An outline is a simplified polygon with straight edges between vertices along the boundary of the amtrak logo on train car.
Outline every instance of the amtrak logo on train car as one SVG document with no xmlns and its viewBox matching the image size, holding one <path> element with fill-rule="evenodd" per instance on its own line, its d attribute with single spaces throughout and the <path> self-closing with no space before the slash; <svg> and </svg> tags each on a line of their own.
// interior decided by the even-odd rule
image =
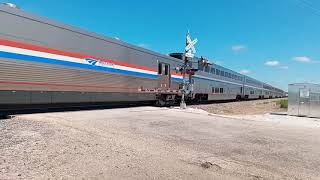
<svg viewBox="0 0 320 180">
<path fill-rule="evenodd" d="M 86 61 L 92 65 L 97 65 L 95 64 L 99 61 L 91 58 L 85 58 Z"/>
<path fill-rule="evenodd" d="M 110 67 L 110 66 L 113 67 L 114 65 L 114 64 L 107 62 L 102 61 L 91 58 L 87 58 L 83 59 L 85 60 L 90 64 L 94 66 L 99 65 L 99 66 Z"/>
</svg>

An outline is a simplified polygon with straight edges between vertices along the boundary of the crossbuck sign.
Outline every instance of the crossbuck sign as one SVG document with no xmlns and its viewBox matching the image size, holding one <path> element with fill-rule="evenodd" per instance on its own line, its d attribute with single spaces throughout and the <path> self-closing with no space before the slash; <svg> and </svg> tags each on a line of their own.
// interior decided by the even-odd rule
<svg viewBox="0 0 320 180">
<path fill-rule="evenodd" d="M 185 55 L 186 57 L 193 58 L 195 53 L 196 53 L 195 45 L 198 41 L 197 39 L 191 40 L 190 34 L 188 32 L 186 39 Z"/>
</svg>

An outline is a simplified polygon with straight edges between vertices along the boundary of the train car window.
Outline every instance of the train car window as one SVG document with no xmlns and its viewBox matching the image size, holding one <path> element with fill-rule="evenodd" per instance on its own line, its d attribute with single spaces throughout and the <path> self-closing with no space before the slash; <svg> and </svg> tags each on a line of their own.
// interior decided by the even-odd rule
<svg viewBox="0 0 320 180">
<path fill-rule="evenodd" d="M 215 68 L 211 68 L 211 73 L 214 74 L 215 74 Z"/>
<path fill-rule="evenodd" d="M 231 73 L 228 73 L 228 77 L 231 78 L 232 78 L 232 77 Z"/>
<path fill-rule="evenodd" d="M 167 63 L 165 66 L 165 75 L 169 75 L 169 65 Z"/>
<path fill-rule="evenodd" d="M 209 73 L 210 71 L 210 67 L 208 66 L 205 67 L 205 72 Z"/>
<path fill-rule="evenodd" d="M 215 93 L 218 94 L 219 92 L 219 88 L 215 88 Z"/>
<path fill-rule="evenodd" d="M 160 63 L 158 65 L 158 74 L 162 74 L 162 65 L 164 64 Z"/>
<path fill-rule="evenodd" d="M 220 75 L 223 76 L 224 76 L 224 71 L 221 71 Z"/>
<path fill-rule="evenodd" d="M 216 69 L 216 75 L 220 75 L 220 70 L 218 69 Z"/>
<path fill-rule="evenodd" d="M 201 71 L 203 71 L 203 65 L 201 65 L 199 64 L 198 70 Z"/>
<path fill-rule="evenodd" d="M 224 92 L 224 88 L 220 88 L 220 93 L 223 94 Z"/>
<path fill-rule="evenodd" d="M 216 88 L 212 87 L 212 93 L 215 93 L 215 89 Z"/>
</svg>

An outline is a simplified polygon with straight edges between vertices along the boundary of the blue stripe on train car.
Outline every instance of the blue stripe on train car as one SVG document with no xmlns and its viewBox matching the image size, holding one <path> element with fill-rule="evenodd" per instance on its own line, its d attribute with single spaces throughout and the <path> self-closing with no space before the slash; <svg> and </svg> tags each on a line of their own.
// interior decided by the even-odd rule
<svg viewBox="0 0 320 180">
<path fill-rule="evenodd" d="M 50 64 L 67 66 L 71 67 L 75 67 L 79 68 L 96 70 L 100 71 L 104 71 L 106 72 L 123 74 L 128 75 L 132 75 L 141 77 L 150 78 L 154 79 L 158 77 L 158 75 L 149 74 L 145 73 L 130 71 L 117 69 L 105 67 L 90 65 L 64 61 L 48 58 L 34 56 L 19 54 L 1 51 L 0 52 L 0 58 L 4 58 L 20 60 L 37 62 Z"/>
</svg>

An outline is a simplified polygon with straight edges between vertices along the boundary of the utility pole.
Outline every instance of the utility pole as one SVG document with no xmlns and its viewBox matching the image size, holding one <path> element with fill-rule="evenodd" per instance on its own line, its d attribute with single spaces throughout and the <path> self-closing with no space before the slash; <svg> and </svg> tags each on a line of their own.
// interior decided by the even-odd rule
<svg viewBox="0 0 320 180">
<path fill-rule="evenodd" d="M 182 96 L 180 104 L 180 108 L 182 109 L 186 109 L 186 104 L 185 99 L 186 95 L 190 94 L 191 93 L 190 88 L 192 83 L 191 81 L 191 77 L 190 73 L 192 72 L 192 63 L 189 62 L 189 58 L 193 58 L 194 57 L 194 53 L 196 53 L 195 46 L 194 48 L 195 44 L 199 41 L 197 39 L 193 40 L 192 41 L 189 32 L 189 30 L 186 36 L 186 46 L 184 50 L 184 52 L 182 56 L 183 63 L 182 72 L 183 77 L 182 88 Z M 186 74 L 188 74 L 188 81 L 186 81 Z M 192 62 L 192 59 L 191 60 Z"/>
<path fill-rule="evenodd" d="M 187 92 L 185 91 L 187 91 L 185 78 L 186 72 L 187 60 L 187 56 L 186 58 L 185 53 L 183 53 L 182 59 L 184 63 L 182 73 L 183 73 L 183 77 L 182 92 L 182 96 L 180 104 L 180 109 L 186 109 L 187 107 L 185 101 L 185 95 Z"/>
</svg>

